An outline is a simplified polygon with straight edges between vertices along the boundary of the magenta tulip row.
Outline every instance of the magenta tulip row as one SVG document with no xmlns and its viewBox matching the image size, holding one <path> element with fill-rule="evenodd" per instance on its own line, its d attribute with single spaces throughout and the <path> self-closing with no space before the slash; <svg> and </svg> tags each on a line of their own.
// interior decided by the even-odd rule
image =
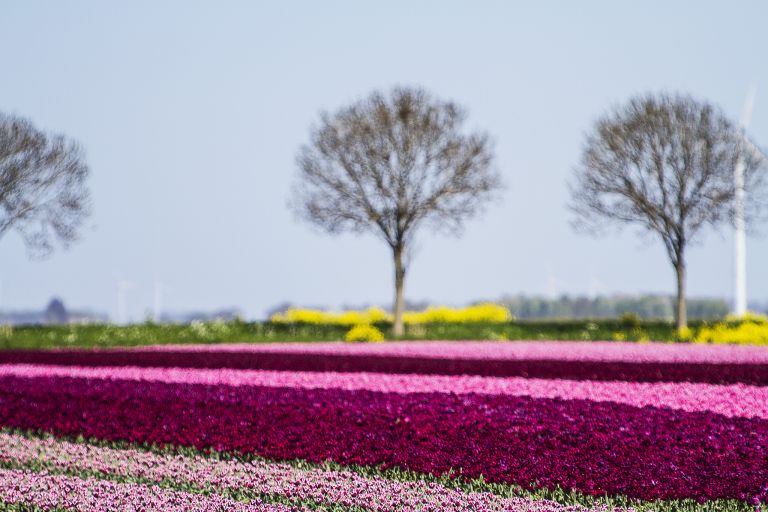
<svg viewBox="0 0 768 512">
<path fill-rule="evenodd" d="M 560 486 L 593 494 L 618 494 L 644 499 L 768 499 L 768 420 L 727 416 L 704 411 L 685 411 L 588 400 L 499 395 L 436 393 L 388 393 L 359 390 L 213 385 L 63 377 L 23 377 L 6 375 L 0 378 L 0 425 L 105 439 L 180 445 L 257 454 L 279 460 L 300 458 L 316 462 L 332 459 L 342 464 L 395 466 L 424 473 L 440 474 L 459 468 L 465 476 L 523 485 Z"/>
<path fill-rule="evenodd" d="M 205 344 L 141 346 L 127 349 L 134 352 L 236 352 L 332 355 L 350 355 L 420 357 L 440 359 L 506 360 L 536 360 L 622 362 L 645 363 L 759 363 L 768 364 L 768 347 L 755 346 L 654 343 L 574 341 L 523 341 L 503 342 L 481 341 L 407 341 L 376 344 L 354 344 L 339 342 L 321 342 L 250 344 Z"/>
<path fill-rule="evenodd" d="M 119 483 L 104 480 L 90 479 L 18 470 L 0 469 L 0 504 L 22 504 L 47 511 L 64 509 L 85 512 L 158 510 L 169 512 L 288 512 L 295 509 L 282 505 L 274 505 L 255 503 L 243 503 L 215 495 L 207 495 L 167 490 L 157 486 Z"/>
<path fill-rule="evenodd" d="M 411 393 L 426 393 L 437 392 L 462 394 L 471 393 L 614 402 L 640 407 L 662 407 L 692 412 L 705 411 L 732 417 L 752 417 L 768 419 L 768 387 L 741 385 L 717 385 L 698 383 L 647 383 L 612 381 L 606 382 L 484 377 L 476 376 L 410 375 L 366 373 L 302 372 L 253 370 L 168 368 L 53 366 L 39 365 L 0 365 L 0 376 L 37 377 L 51 376 L 96 379 L 129 380 L 186 384 L 218 384 L 232 386 L 254 386 L 320 389 L 366 390 L 380 392 Z"/>
<path fill-rule="evenodd" d="M 414 482 L 397 482 L 378 477 L 365 477 L 352 472 L 317 469 L 298 469 L 287 464 L 258 461 L 245 463 L 234 460 L 216 460 L 199 456 L 195 457 L 162 455 L 131 449 L 116 449 L 50 439 L 30 438 L 14 434 L 0 433 L 0 461 L 23 465 L 37 463 L 63 470 L 93 471 L 104 474 L 147 479 L 153 481 L 169 481 L 230 490 L 247 489 L 256 494 L 276 495 L 321 503 L 361 507 L 371 511 L 386 512 L 394 510 L 419 510 L 423 512 L 523 512 L 581 512 L 587 509 L 574 506 L 567 507 L 550 501 L 533 501 L 521 498 L 504 498 L 488 493 L 466 493 L 450 489 L 436 483 Z"/>
<path fill-rule="evenodd" d="M 168 346 L 132 349 L 27 351 L 0 351 L 0 364 L 48 364 L 90 366 L 122 366 L 256 369 L 288 371 L 317 371 L 476 375 L 507 377 L 512 376 L 582 380 L 610 380 L 660 382 L 743 383 L 768 386 L 768 347 L 666 345 L 648 344 L 542 342 L 422 342 L 413 344 L 395 343 L 380 345 L 353 345 L 333 343 L 191 346 Z"/>
</svg>

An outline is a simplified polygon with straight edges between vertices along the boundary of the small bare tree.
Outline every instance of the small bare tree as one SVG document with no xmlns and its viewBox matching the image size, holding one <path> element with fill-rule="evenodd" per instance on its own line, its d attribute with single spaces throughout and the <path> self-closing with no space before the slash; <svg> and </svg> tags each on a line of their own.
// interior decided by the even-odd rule
<svg viewBox="0 0 768 512">
<path fill-rule="evenodd" d="M 395 290 L 394 313 L 394 335 L 403 336 L 404 284 L 407 269 L 406 255 L 417 229 L 426 224 L 443 231 L 459 232 L 465 220 L 476 214 L 500 186 L 500 177 L 493 167 L 493 155 L 489 137 L 483 133 L 466 133 L 463 129 L 466 113 L 454 103 L 442 101 L 417 88 L 394 88 L 388 96 L 378 92 L 333 114 L 322 114 L 320 126 L 312 130 L 310 143 L 300 148 L 297 159 L 298 175 L 291 206 L 303 218 L 330 233 L 346 231 L 375 233 L 388 244 L 393 253 Z"/>
<path fill-rule="evenodd" d="M 81 149 L 78 144 L 61 135 L 43 133 L 26 119 L 0 113 L 0 238 L 13 228 L 21 235 L 28 249 L 44 255 L 52 249 L 52 238 L 57 238 L 64 246 L 77 238 L 77 230 L 89 212 L 89 192 L 85 183 L 89 172 Z"/>
<path fill-rule="evenodd" d="M 575 171 L 575 182 L 571 184 L 571 208 L 577 215 L 576 226 L 599 231 L 606 222 L 637 225 L 643 230 L 657 234 L 661 238 L 676 275 L 677 296 L 676 321 L 679 330 L 687 326 L 685 301 L 686 249 L 697 237 L 705 226 L 717 226 L 734 218 L 734 167 L 739 157 L 745 161 L 745 187 L 751 199 L 749 214 L 753 218 L 765 196 L 765 173 L 757 172 L 765 161 L 740 130 L 715 106 L 686 96 L 661 94 L 637 97 L 598 120 L 592 132 L 587 136 L 580 164 Z"/>
</svg>

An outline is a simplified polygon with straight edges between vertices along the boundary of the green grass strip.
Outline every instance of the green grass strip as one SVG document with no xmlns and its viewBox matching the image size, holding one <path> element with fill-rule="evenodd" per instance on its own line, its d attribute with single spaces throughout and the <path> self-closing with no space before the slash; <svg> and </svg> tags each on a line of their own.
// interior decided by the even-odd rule
<svg viewBox="0 0 768 512">
<path fill-rule="evenodd" d="M 103 324 L 48 326 L 0 326 L 0 349 L 44 349 L 58 347 L 107 347 L 172 344 L 241 342 L 246 343 L 264 343 L 282 341 L 341 341 L 351 326 L 318 324 L 232 321 L 228 322 L 214 321 L 188 324 L 161 324 L 147 323 L 122 326 Z M 570 321 L 520 321 L 493 323 L 486 322 L 466 323 L 439 323 L 407 325 L 403 339 L 416 340 L 610 340 L 616 338 L 632 341 L 649 340 L 678 341 L 678 334 L 672 322 L 656 321 L 623 322 L 618 320 L 574 320 Z M 394 339 L 390 323 L 383 322 L 374 324 L 389 339 Z M 701 326 L 702 322 L 690 322 L 694 331 Z"/>
</svg>

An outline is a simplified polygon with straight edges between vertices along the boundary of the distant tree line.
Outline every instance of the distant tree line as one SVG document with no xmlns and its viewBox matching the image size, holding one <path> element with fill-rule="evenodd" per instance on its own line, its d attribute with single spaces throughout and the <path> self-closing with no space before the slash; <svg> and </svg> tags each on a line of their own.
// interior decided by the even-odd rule
<svg viewBox="0 0 768 512">
<path fill-rule="evenodd" d="M 634 313 L 645 319 L 653 319 L 672 320 L 675 316 L 676 300 L 674 296 L 657 295 L 584 297 L 564 295 L 558 298 L 529 297 L 523 296 L 505 297 L 500 302 L 506 304 L 517 319 L 568 319 L 591 318 L 597 319 L 616 318 L 625 313 Z M 714 298 L 694 298 L 686 300 L 689 318 L 693 320 L 711 320 L 723 318 L 729 311 L 729 305 L 725 300 Z"/>
<path fill-rule="evenodd" d="M 210 311 L 197 311 L 173 312 L 163 313 L 160 317 L 157 323 L 166 324 L 188 324 L 194 322 L 206 322 L 217 321 L 232 322 L 243 318 L 242 312 L 236 308 L 225 308 L 220 310 Z"/>
</svg>

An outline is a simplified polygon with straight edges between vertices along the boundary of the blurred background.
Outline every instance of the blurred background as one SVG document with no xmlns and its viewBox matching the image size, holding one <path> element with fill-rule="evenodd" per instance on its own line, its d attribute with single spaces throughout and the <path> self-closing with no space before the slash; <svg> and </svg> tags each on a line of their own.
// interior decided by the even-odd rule
<svg viewBox="0 0 768 512">
<path fill-rule="evenodd" d="M 292 305 L 332 308 L 392 305 L 392 256 L 381 241 L 371 236 L 327 236 L 296 220 L 286 206 L 296 168 L 295 154 L 323 110 L 333 111 L 378 89 L 414 84 L 468 108 L 469 126 L 490 132 L 495 142 L 496 164 L 507 186 L 503 195 L 457 237 L 420 233 L 405 292 L 410 308 L 431 304 L 463 305 L 480 300 L 506 302 L 518 318 L 607 317 L 631 310 L 648 317 L 671 318 L 674 275 L 660 242 L 650 235 L 640 236 L 632 228 L 597 239 L 575 233 L 570 224 L 567 185 L 580 154 L 585 132 L 607 108 L 643 92 L 680 91 L 719 105 L 737 121 L 748 89 L 758 84 L 749 134 L 759 143 L 768 144 L 768 68 L 760 58 L 768 46 L 768 6 L 760 2 L 535 2 L 392 2 L 366 5 L 356 2 L 129 2 L 5 2 L 0 17 L 0 47 L 5 48 L 0 85 L 0 111 L 25 116 L 42 129 L 66 133 L 86 149 L 94 208 L 78 243 L 45 259 L 30 259 L 20 238 L 11 232 L 0 244 L 0 322 L 41 323 L 58 319 L 133 322 L 149 317 L 168 322 L 240 317 L 257 320 Z M 689 312 L 691 318 L 721 317 L 733 299 L 733 243 L 731 229 L 708 233 L 688 254 L 688 294 L 701 302 Z M 759 233 L 748 235 L 747 269 L 750 310 L 768 310 L 768 239 Z"/>
</svg>

